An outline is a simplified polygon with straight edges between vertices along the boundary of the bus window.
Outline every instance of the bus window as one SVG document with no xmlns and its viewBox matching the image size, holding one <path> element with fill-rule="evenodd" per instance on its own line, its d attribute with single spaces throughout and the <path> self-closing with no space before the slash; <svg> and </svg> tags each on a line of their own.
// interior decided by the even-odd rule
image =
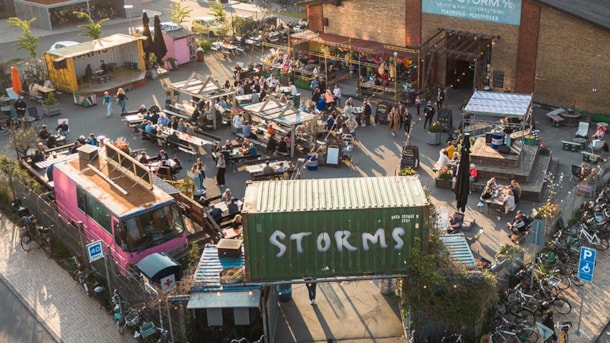
<svg viewBox="0 0 610 343">
<path fill-rule="evenodd" d="M 139 251 L 161 244 L 181 235 L 184 231 L 184 224 L 175 205 L 171 205 L 156 209 L 125 220 L 122 224 L 122 229 L 126 232 L 124 241 L 121 239 L 127 247 L 126 251 L 132 252 Z"/>
</svg>

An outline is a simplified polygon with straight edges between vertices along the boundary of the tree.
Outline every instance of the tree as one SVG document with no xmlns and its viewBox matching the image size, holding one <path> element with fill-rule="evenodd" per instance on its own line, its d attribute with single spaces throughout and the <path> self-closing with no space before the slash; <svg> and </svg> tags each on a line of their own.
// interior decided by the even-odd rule
<svg viewBox="0 0 610 343">
<path fill-rule="evenodd" d="M 19 129 L 11 128 L 10 143 L 16 152 L 18 160 L 19 159 L 26 156 L 28 150 L 35 147 L 35 145 L 37 138 L 37 132 L 34 128 L 30 127 L 23 127 Z"/>
<path fill-rule="evenodd" d="M 225 9 L 220 0 L 216 0 L 211 6 L 212 11 L 215 18 L 218 22 L 220 24 L 226 29 L 226 14 Z"/>
<path fill-rule="evenodd" d="M 189 16 L 192 11 L 192 8 L 186 7 L 182 5 L 182 2 L 171 2 L 169 8 L 166 8 L 166 11 L 170 12 L 169 20 L 175 23 L 180 24 L 184 23 Z"/>
<path fill-rule="evenodd" d="M 18 37 L 17 44 L 18 49 L 24 50 L 28 51 L 32 58 L 36 58 L 37 54 L 36 49 L 37 51 L 39 37 L 33 36 L 31 30 L 31 24 L 38 19 L 37 18 L 33 18 L 29 20 L 23 20 L 17 17 L 10 17 L 8 20 L 8 24 L 12 26 L 16 27 L 22 30 L 22 36 Z"/>
<path fill-rule="evenodd" d="M 82 19 L 87 19 L 87 24 L 78 25 L 83 29 L 82 35 L 90 38 L 94 40 L 99 39 L 102 33 L 102 24 L 110 19 L 105 17 L 96 23 L 86 12 L 74 11 L 73 13 L 77 18 Z"/>
</svg>

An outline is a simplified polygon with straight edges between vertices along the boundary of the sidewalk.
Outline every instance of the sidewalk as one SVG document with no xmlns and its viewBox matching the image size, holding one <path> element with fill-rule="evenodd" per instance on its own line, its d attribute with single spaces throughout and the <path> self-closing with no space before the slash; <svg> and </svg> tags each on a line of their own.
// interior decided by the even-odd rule
<svg viewBox="0 0 610 343">
<path fill-rule="evenodd" d="M 88 298 L 77 282 L 73 281 L 69 274 L 64 270 L 53 260 L 47 257 L 44 252 L 34 249 L 26 253 L 21 249 L 19 241 L 19 228 L 12 223 L 4 215 L 0 215 L 1 226 L 0 237 L 0 277 L 8 286 L 11 290 L 32 313 L 58 342 L 74 343 L 125 342 L 134 342 L 128 330 L 124 336 L 119 335 L 110 314 L 101 309 L 98 302 L 94 299 Z"/>
</svg>

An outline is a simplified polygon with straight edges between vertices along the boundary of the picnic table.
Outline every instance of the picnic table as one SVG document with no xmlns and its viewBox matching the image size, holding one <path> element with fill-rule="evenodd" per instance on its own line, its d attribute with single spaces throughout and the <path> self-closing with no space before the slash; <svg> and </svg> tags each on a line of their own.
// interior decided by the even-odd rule
<svg viewBox="0 0 610 343">
<path fill-rule="evenodd" d="M 164 127 L 162 130 L 163 137 L 161 138 L 166 139 L 170 136 L 175 133 L 179 140 L 179 144 L 190 146 L 192 145 L 198 147 L 202 147 L 206 145 L 212 145 L 213 142 L 202 138 L 184 133 L 170 128 Z"/>
<path fill-rule="evenodd" d="M 52 165 L 60 162 L 69 161 L 78 158 L 78 154 L 69 154 L 67 155 L 64 154 L 60 155 L 55 155 L 42 161 L 35 163 L 35 166 L 40 169 L 45 169 Z"/>
<path fill-rule="evenodd" d="M 264 163 L 246 166 L 246 170 L 250 175 L 254 177 L 254 176 L 262 174 L 264 169 L 266 166 L 266 162 Z M 293 168 L 291 161 L 285 160 L 281 161 L 274 161 L 269 163 L 269 165 L 273 168 L 274 172 L 280 172 L 278 169 L 281 165 L 285 167 L 284 171 L 288 171 L 288 170 Z"/>
<path fill-rule="evenodd" d="M 144 121 L 144 116 L 141 114 L 130 114 L 132 115 L 128 115 L 124 116 L 122 120 L 126 122 L 128 122 L 127 123 L 129 127 L 134 127 L 140 124 Z"/>
</svg>

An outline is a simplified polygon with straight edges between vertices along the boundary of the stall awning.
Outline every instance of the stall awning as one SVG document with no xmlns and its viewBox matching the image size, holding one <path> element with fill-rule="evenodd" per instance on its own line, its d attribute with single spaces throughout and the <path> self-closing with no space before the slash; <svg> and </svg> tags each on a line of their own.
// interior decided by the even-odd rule
<svg viewBox="0 0 610 343">
<path fill-rule="evenodd" d="M 299 111 L 290 105 L 283 105 L 274 97 L 270 95 L 266 101 L 253 104 L 244 107 L 243 109 L 248 112 L 267 121 L 273 121 L 283 126 L 288 127 L 299 125 L 315 118 L 315 114 Z"/>
<path fill-rule="evenodd" d="M 187 307 L 189 309 L 227 308 L 258 308 L 259 306 L 261 294 L 261 290 L 251 290 L 247 291 L 227 291 L 207 292 L 195 293 L 191 294 Z"/>
<path fill-rule="evenodd" d="M 118 33 L 98 39 L 84 42 L 76 45 L 70 46 L 46 52 L 47 54 L 61 58 L 71 58 L 81 56 L 87 54 L 105 50 L 112 48 L 146 39 L 145 37 L 136 37 L 126 34 Z"/>
<path fill-rule="evenodd" d="M 474 267 L 476 264 L 471 250 L 464 236 L 456 234 L 450 234 L 448 235 L 441 235 L 441 239 L 443 243 L 449 252 L 450 258 L 456 262 L 462 264 L 466 266 L 470 266 Z"/>
<path fill-rule="evenodd" d="M 533 95 L 529 94 L 518 94 L 495 92 L 475 91 L 464 110 L 465 114 L 483 115 L 501 117 L 507 117 L 523 119 L 528 115 L 532 102 Z"/>
</svg>

